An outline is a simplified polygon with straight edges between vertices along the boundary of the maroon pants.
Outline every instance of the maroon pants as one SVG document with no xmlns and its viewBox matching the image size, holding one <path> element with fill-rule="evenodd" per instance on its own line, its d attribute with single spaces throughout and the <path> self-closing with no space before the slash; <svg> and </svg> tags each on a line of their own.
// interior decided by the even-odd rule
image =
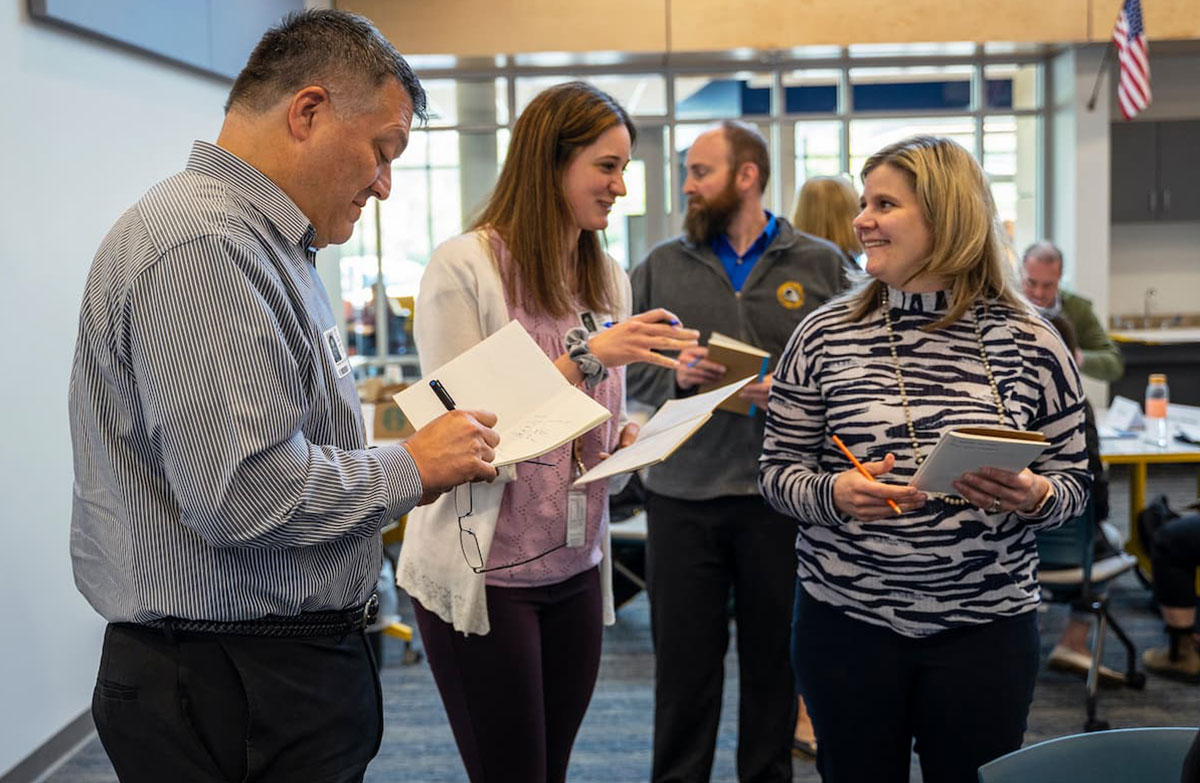
<svg viewBox="0 0 1200 783">
<path fill-rule="evenodd" d="M 471 783 L 518 781 L 525 783 L 557 783 L 565 781 L 571 748 L 589 703 L 598 673 L 601 642 L 602 610 L 598 568 L 594 568 L 556 584 L 532 588 L 486 587 L 490 633 L 483 636 L 462 634 L 414 600 L 413 605 L 425 650 Z"/>
</svg>

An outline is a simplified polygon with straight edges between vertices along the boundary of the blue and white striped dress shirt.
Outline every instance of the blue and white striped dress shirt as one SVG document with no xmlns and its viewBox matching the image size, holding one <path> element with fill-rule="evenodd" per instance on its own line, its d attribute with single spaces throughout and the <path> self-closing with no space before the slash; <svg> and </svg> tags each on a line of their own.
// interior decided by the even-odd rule
<svg viewBox="0 0 1200 783">
<path fill-rule="evenodd" d="M 238 620 L 358 606 L 372 594 L 381 564 L 380 525 L 408 511 L 422 494 L 419 474 L 406 449 L 396 446 L 367 450 L 353 375 L 340 376 L 325 332 L 336 324 L 313 265 L 312 226 L 295 204 L 268 177 L 216 145 L 197 141 L 184 171 L 158 184 L 118 220 L 97 253 L 85 288 L 69 395 L 75 474 L 71 545 L 76 585 L 109 622 L 145 622 L 168 616 L 208 620 Z"/>
</svg>

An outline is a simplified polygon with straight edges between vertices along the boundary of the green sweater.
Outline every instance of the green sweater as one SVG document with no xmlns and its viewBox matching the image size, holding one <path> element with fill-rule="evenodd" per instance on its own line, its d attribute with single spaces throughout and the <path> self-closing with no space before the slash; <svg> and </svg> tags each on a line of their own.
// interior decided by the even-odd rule
<svg viewBox="0 0 1200 783">
<path fill-rule="evenodd" d="M 1103 381 L 1115 381 L 1122 377 L 1124 370 L 1124 362 L 1119 349 L 1095 314 L 1090 300 L 1062 290 L 1061 295 L 1063 315 L 1072 323 L 1083 359 L 1080 371 L 1085 375 Z"/>
</svg>

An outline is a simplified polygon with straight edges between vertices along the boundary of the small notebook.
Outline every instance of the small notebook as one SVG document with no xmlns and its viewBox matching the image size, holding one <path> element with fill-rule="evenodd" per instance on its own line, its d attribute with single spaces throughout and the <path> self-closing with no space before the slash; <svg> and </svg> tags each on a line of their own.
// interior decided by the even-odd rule
<svg viewBox="0 0 1200 783">
<path fill-rule="evenodd" d="M 703 393 L 728 385 L 726 379 L 754 376 L 756 382 L 761 381 L 768 369 L 770 354 L 754 346 L 727 336 L 718 332 L 714 332 L 709 336 L 707 360 L 726 366 L 726 373 L 722 380 L 701 386 L 699 391 Z M 718 409 L 753 417 L 756 408 L 750 401 L 736 396 L 730 396 L 716 408 Z"/>
<path fill-rule="evenodd" d="M 959 494 L 952 484 L 964 473 L 977 471 L 983 467 L 992 467 L 1018 472 L 1030 465 L 1049 445 L 1043 433 L 986 427 L 963 427 L 946 432 L 909 483 L 922 491 L 949 494 Z"/>
<path fill-rule="evenodd" d="M 716 406 L 752 380 L 751 376 L 706 393 L 666 402 L 642 428 L 635 443 L 618 451 L 586 472 L 574 482 L 574 487 L 634 470 L 663 461 L 672 454 L 710 419 Z"/>
</svg>

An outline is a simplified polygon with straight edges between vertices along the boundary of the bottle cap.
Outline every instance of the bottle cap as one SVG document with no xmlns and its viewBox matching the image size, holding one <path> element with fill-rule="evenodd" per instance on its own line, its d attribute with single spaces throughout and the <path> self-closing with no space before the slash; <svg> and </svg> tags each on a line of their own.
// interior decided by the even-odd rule
<svg viewBox="0 0 1200 783">
<path fill-rule="evenodd" d="M 1149 375 L 1149 383 L 1153 384 L 1157 383 L 1161 383 L 1165 384 L 1167 381 L 1167 375 L 1163 373 L 1155 373 Z"/>
</svg>

